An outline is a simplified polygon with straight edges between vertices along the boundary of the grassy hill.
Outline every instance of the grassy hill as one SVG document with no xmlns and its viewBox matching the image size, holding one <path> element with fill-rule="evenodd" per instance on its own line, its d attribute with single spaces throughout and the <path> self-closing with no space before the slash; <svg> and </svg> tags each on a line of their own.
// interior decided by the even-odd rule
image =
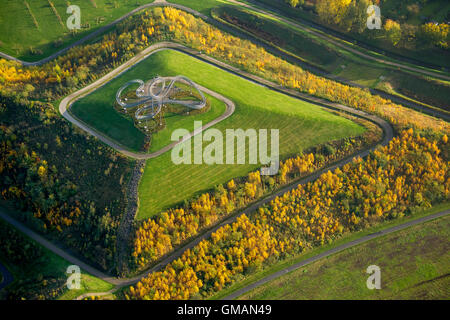
<svg viewBox="0 0 450 320">
<path fill-rule="evenodd" d="M 236 109 L 234 114 L 213 127 L 223 132 L 227 129 L 272 129 L 280 129 L 280 157 L 283 158 L 315 145 L 329 141 L 362 134 L 364 128 L 346 119 L 330 113 L 317 106 L 280 94 L 231 74 L 187 55 L 173 50 L 163 50 L 155 53 L 115 79 L 74 104 L 72 111 L 76 116 L 112 138 L 126 143 L 125 136 L 129 141 L 140 142 L 142 133 L 133 127 L 132 121 L 121 116 L 112 107 L 116 91 L 122 84 L 131 79 L 140 78 L 144 80 L 149 79 L 157 75 L 166 76 L 184 75 L 197 83 L 221 94 L 235 102 Z M 147 161 L 146 167 L 139 189 L 140 206 L 137 219 L 144 219 L 159 213 L 163 209 L 183 201 L 202 191 L 210 189 L 233 178 L 246 175 L 250 171 L 261 166 L 257 164 L 231 165 L 174 165 L 171 160 L 171 153 L 167 152 L 158 157 Z M 218 117 L 213 112 L 222 113 L 224 109 L 223 103 L 210 98 L 214 107 L 208 112 L 194 117 Z M 177 124 L 179 128 L 192 129 L 194 118 L 184 117 Z M 167 128 L 157 133 L 162 137 L 160 141 L 169 141 L 171 131 Z M 155 147 L 151 147 L 151 151 L 156 151 Z M 173 123 L 172 128 L 178 127 Z M 158 148 L 163 144 L 158 143 Z"/>
<path fill-rule="evenodd" d="M 330 113 L 317 106 L 291 98 L 250 82 L 179 52 L 167 50 L 156 53 L 140 63 L 138 67 L 131 70 L 142 70 L 149 78 L 153 75 L 171 76 L 181 74 L 200 84 L 225 96 L 234 101 L 236 105 L 235 113 L 214 127 L 223 132 L 227 129 L 241 128 L 268 129 L 274 128 L 280 130 L 280 157 L 286 157 L 317 144 L 346 137 L 359 135 L 364 132 L 364 128 L 346 119 Z M 252 170 L 256 169 L 260 165 L 182 165 L 176 166 L 172 163 L 169 152 L 148 161 L 139 189 L 140 206 L 138 218 L 143 219 L 158 213 L 164 208 L 173 205 L 193 196 L 200 191 L 212 188 L 216 185 L 236 177 L 245 175 Z M 126 73 L 121 77 L 129 77 Z"/>
</svg>

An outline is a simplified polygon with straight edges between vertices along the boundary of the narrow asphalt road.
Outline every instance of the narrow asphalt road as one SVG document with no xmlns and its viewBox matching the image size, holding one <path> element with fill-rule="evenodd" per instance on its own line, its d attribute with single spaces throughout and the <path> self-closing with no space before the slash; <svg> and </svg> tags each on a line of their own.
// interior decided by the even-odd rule
<svg viewBox="0 0 450 320">
<path fill-rule="evenodd" d="M 413 220 L 407 222 L 399 225 L 382 230 L 378 232 L 367 235 L 363 237 L 349 242 L 329 250 L 310 258 L 303 260 L 284 269 L 274 273 L 251 284 L 243 288 L 236 291 L 224 298 L 224 300 L 230 300 L 235 299 L 244 294 L 279 277 L 309 264 L 352 247 L 353 247 L 382 236 L 408 228 L 412 226 L 436 219 L 450 214 L 450 208 L 448 210 Z"/>
</svg>

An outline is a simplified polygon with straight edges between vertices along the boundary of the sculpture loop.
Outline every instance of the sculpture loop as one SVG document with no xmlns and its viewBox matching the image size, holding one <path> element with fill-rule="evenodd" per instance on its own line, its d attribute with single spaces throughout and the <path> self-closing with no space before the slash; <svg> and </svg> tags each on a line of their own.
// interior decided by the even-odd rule
<svg viewBox="0 0 450 320">
<path fill-rule="evenodd" d="M 206 98 L 196 83 L 195 83 L 185 76 L 165 77 L 159 77 L 159 76 L 147 82 L 138 79 L 129 81 L 122 86 L 116 93 L 116 101 L 125 111 L 135 107 L 139 107 L 135 113 L 135 118 L 138 120 L 152 119 L 161 112 L 162 106 L 169 104 L 176 104 L 188 107 L 188 108 L 198 110 L 204 108 L 206 105 Z M 174 94 L 182 90 L 176 86 L 176 83 L 181 83 L 192 87 L 196 89 L 202 100 L 182 100 L 173 98 Z M 139 86 L 136 91 L 136 97 L 129 102 L 127 98 L 122 98 L 123 91 L 131 85 L 136 83 L 140 85 Z"/>
</svg>

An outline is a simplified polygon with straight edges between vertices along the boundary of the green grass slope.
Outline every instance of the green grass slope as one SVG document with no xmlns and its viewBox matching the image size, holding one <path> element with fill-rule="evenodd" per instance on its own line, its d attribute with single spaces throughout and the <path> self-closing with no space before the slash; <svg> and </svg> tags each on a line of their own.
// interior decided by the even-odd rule
<svg viewBox="0 0 450 320">
<path fill-rule="evenodd" d="M 439 81 L 430 77 L 424 77 L 417 74 L 402 72 L 394 68 L 372 61 L 365 60 L 350 52 L 342 49 L 302 29 L 293 27 L 279 20 L 244 9 L 231 6 L 224 6 L 212 10 L 213 16 L 236 26 L 248 33 L 269 43 L 285 50 L 311 65 L 318 67 L 326 72 L 361 85 L 382 90 L 395 95 L 403 95 L 420 102 L 448 110 L 450 103 L 450 98 L 448 94 L 450 87 L 447 83 Z"/>
<path fill-rule="evenodd" d="M 140 63 L 140 68 L 148 69 L 148 75 L 155 74 L 170 76 L 181 74 L 186 76 L 197 83 L 221 94 L 234 101 L 236 105 L 235 113 L 225 120 L 214 126 L 223 132 L 227 129 L 279 129 L 280 137 L 280 157 L 283 158 L 315 145 L 329 141 L 362 134 L 365 129 L 351 121 L 328 112 L 317 106 L 289 97 L 243 79 L 177 51 L 165 50 L 156 53 Z M 171 151 L 158 157 L 147 161 L 146 168 L 139 187 L 140 208 L 138 214 L 138 219 L 144 219 L 159 213 L 163 209 L 183 201 L 202 191 L 210 189 L 233 178 L 245 175 L 261 166 L 248 164 L 238 165 L 174 165 L 171 160 Z"/>
</svg>

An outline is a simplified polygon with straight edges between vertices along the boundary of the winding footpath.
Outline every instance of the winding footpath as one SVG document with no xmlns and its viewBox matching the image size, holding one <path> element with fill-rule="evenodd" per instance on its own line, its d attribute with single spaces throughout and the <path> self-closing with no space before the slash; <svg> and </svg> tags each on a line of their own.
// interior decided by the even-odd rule
<svg viewBox="0 0 450 320">
<path fill-rule="evenodd" d="M 177 50 L 243 78 L 268 88 L 308 102 L 316 104 L 328 109 L 346 113 L 371 121 L 383 129 L 383 137 L 379 145 L 387 145 L 395 135 L 392 126 L 382 118 L 356 109 L 298 92 L 284 87 L 246 72 L 179 44 L 168 42 L 162 42 L 151 46 L 105 76 L 88 86 L 68 96 L 60 103 L 59 110 L 66 119 L 87 132 L 93 135 L 119 152 L 136 159 L 146 159 L 155 157 L 169 150 L 182 141 L 175 142 L 152 154 L 142 154 L 130 152 L 120 145 L 104 136 L 71 115 L 69 111 L 70 106 L 73 102 L 91 92 L 108 81 L 126 71 L 130 67 L 154 53 L 161 50 Z M 233 222 L 241 215 L 250 213 L 273 200 L 274 198 L 294 189 L 299 185 L 314 181 L 322 174 L 340 167 L 352 161 L 356 157 L 364 157 L 378 147 L 378 145 L 364 150 L 321 169 L 306 177 L 290 185 L 286 186 L 273 194 L 257 201 L 245 209 L 227 217 L 222 221 L 201 234 L 193 238 L 186 244 L 178 248 L 159 260 L 157 264 L 138 275 L 128 278 L 114 278 L 85 263 L 69 252 L 58 247 L 13 218 L 0 209 L 0 217 L 34 240 L 71 263 L 79 266 L 85 271 L 116 286 L 113 290 L 102 293 L 88 293 L 78 297 L 79 299 L 93 295 L 107 295 L 123 287 L 134 284 L 147 275 L 161 269 L 174 260 L 181 256 L 185 250 L 192 248 L 202 240 L 207 238 L 220 227 Z M 222 116 L 205 125 L 202 129 L 211 126 L 228 117 L 233 113 L 235 106 L 232 101 L 206 88 L 200 87 L 203 91 L 227 103 L 227 110 Z M 154 5 L 161 5 L 157 2 L 143 6 L 131 12 L 129 16 L 142 9 Z M 450 213 L 446 211 L 439 214 L 434 214 L 422 219 L 432 219 Z M 361 238 L 350 243 L 350 247 L 371 239 Z M 421 218 L 398 226 L 406 228 L 412 223 L 421 223 Z M 192 13 L 194 10 L 180 6 L 175 6 Z M 193 132 L 181 140 L 187 139 L 200 132 Z M 391 228 L 385 232 L 393 232 L 398 230 Z M 384 235 L 383 233 L 373 235 L 373 237 Z M 336 249 L 326 251 L 332 254 Z M 121 17 L 119 22 L 127 17 Z"/>
</svg>

